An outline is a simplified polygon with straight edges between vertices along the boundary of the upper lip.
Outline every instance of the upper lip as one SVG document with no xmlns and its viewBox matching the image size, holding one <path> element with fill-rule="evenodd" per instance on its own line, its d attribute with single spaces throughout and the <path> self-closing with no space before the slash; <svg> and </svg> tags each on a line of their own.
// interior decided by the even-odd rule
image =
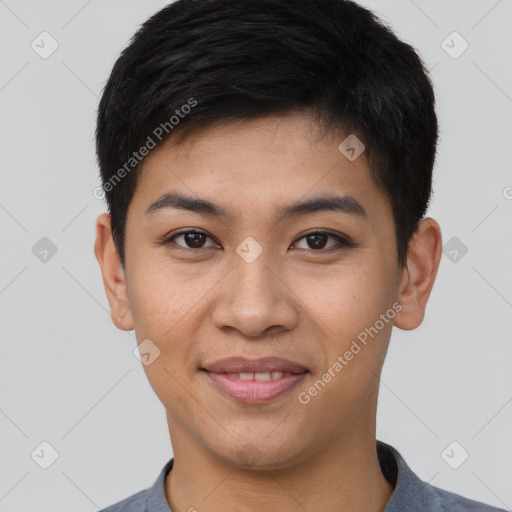
<svg viewBox="0 0 512 512">
<path fill-rule="evenodd" d="M 283 372 L 300 373 L 308 371 L 306 368 L 298 363 L 286 359 L 275 357 L 268 357 L 256 359 L 250 359 L 242 357 L 228 357 L 206 365 L 202 368 L 210 372 L 219 373 L 238 373 L 242 372 L 253 373 L 259 373 L 277 371 Z"/>
</svg>

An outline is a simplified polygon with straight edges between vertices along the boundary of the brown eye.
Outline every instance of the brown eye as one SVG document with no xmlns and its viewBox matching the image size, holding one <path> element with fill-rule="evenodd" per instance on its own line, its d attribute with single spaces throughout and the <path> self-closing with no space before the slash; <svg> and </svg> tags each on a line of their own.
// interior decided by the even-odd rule
<svg viewBox="0 0 512 512">
<path fill-rule="evenodd" d="M 306 236 L 309 245 L 310 243 L 310 247 L 314 249 L 323 249 L 325 246 L 329 237 L 328 235 L 322 234 L 314 234 Z"/>
<path fill-rule="evenodd" d="M 302 249 L 308 250 L 319 251 L 325 249 L 329 238 L 336 242 L 327 247 L 329 249 L 338 245 L 340 249 L 347 246 L 350 246 L 350 244 L 346 239 L 342 237 L 328 232 L 323 232 L 317 231 L 306 234 L 298 240 L 306 240 L 307 247 L 299 247 Z"/>
<path fill-rule="evenodd" d="M 171 242 L 181 247 L 187 249 L 201 249 L 211 247 L 214 245 L 206 246 L 204 245 L 207 239 L 211 239 L 211 237 L 202 232 L 196 231 L 185 231 L 174 235 L 166 240 L 166 244 Z M 184 243 L 184 245 L 175 241 L 182 239 Z"/>
</svg>

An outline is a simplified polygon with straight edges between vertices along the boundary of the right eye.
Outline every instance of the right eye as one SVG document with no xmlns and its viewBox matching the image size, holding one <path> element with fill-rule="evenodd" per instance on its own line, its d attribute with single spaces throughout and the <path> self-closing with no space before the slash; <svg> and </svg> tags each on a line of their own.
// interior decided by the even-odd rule
<svg viewBox="0 0 512 512">
<path fill-rule="evenodd" d="M 163 241 L 163 245 L 175 244 L 182 249 L 189 250 L 208 249 L 216 245 L 206 246 L 205 248 L 204 243 L 206 239 L 214 240 L 213 238 L 205 233 L 201 231 L 193 230 L 188 230 L 187 231 L 183 231 L 174 234 Z M 175 241 L 181 238 L 184 244 L 183 245 Z"/>
</svg>

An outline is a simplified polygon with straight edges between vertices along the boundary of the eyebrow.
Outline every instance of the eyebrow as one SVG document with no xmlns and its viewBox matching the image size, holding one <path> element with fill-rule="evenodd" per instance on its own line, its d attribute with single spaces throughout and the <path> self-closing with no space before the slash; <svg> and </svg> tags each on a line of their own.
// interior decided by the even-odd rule
<svg viewBox="0 0 512 512">
<path fill-rule="evenodd" d="M 361 204 L 351 196 L 339 195 L 323 195 L 318 197 L 283 207 L 277 213 L 277 219 L 281 220 L 320 211 L 335 211 L 363 218 L 368 218 L 367 212 Z M 187 196 L 176 192 L 167 192 L 147 208 L 146 215 L 151 215 L 163 209 L 168 208 L 180 209 L 197 213 L 202 215 L 214 217 L 230 218 L 229 212 L 222 207 L 204 199 Z"/>
</svg>

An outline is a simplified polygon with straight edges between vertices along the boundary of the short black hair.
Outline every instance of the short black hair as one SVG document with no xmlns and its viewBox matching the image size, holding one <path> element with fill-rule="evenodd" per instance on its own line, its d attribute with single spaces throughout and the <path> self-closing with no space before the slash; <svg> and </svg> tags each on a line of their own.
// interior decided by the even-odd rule
<svg viewBox="0 0 512 512">
<path fill-rule="evenodd" d="M 344 128 L 362 138 L 373 180 L 389 197 L 394 219 L 398 265 L 404 267 L 409 243 L 428 207 L 432 192 L 432 176 L 438 136 L 438 130 L 433 87 L 421 58 L 412 46 L 398 39 L 390 27 L 368 10 L 350 0 L 177 0 L 157 12 L 140 27 L 115 63 L 99 103 L 96 132 L 96 148 L 102 183 L 111 217 L 114 240 L 123 265 L 125 261 L 124 246 L 127 211 L 135 190 L 143 154 L 171 138 L 181 141 L 190 133 L 219 121 L 243 120 L 307 110 L 313 113 L 322 126 Z"/>
</svg>

